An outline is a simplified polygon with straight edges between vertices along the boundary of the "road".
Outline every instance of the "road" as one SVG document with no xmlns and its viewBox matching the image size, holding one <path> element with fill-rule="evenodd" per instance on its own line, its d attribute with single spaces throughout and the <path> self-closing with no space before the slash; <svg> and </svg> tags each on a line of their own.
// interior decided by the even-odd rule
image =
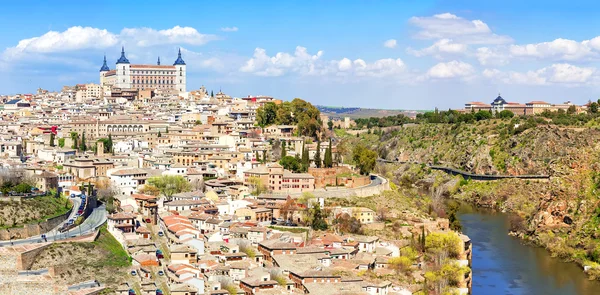
<svg viewBox="0 0 600 295">
<path fill-rule="evenodd" d="M 73 198 L 69 198 L 73 201 L 73 206 L 70 214 L 68 218 L 62 223 L 57 226 L 46 234 L 47 236 L 52 235 L 53 235 L 59 232 L 59 228 L 61 228 L 63 224 L 67 223 L 69 219 L 75 219 L 75 216 L 82 201 L 80 197 L 77 197 Z"/>
<path fill-rule="evenodd" d="M 89 217 L 79 226 L 72 229 L 67 232 L 61 233 L 53 230 L 52 232 L 46 233 L 48 243 L 49 242 L 84 235 L 91 233 L 98 227 L 104 223 L 107 218 L 107 214 L 106 209 L 104 204 L 93 210 Z M 44 239 L 39 235 L 24 239 L 9 241 L 0 241 L 0 247 L 6 246 L 31 244 L 44 242 Z M 75 207 L 76 210 L 79 207 Z"/>
</svg>

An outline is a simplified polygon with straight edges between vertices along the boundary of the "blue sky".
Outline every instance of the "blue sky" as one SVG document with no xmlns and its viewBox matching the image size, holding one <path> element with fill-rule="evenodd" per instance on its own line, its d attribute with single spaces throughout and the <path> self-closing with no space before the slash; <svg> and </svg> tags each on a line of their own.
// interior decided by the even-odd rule
<svg viewBox="0 0 600 295">
<path fill-rule="evenodd" d="M 0 22 L 0 94 L 33 93 L 37 87 L 58 91 L 63 86 L 97 81 L 103 54 L 107 55 L 110 67 L 114 67 L 121 46 L 125 46 L 128 58 L 133 63 L 154 63 L 159 55 L 163 64 L 174 62 L 179 46 L 188 65 L 188 90 L 204 86 L 236 96 L 265 94 L 284 99 L 300 97 L 317 104 L 397 109 L 461 108 L 468 101 L 492 101 L 499 91 L 506 100 L 522 102 L 541 100 L 557 103 L 569 100 L 580 104 L 599 98 L 600 72 L 597 68 L 600 55 L 600 19 L 597 14 L 600 4 L 590 1 L 350 1 L 180 1 L 116 2 L 59 1 L 55 2 L 15 1 L 3 3 Z"/>
</svg>

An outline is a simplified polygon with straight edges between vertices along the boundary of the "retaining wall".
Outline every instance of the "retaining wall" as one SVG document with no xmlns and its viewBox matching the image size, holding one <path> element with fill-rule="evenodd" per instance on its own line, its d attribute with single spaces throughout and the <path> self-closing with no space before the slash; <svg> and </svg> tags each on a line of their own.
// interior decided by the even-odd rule
<svg viewBox="0 0 600 295">
<path fill-rule="evenodd" d="M 69 216 L 73 208 L 72 208 L 64 214 L 46 220 L 38 224 L 27 224 L 20 228 L 4 229 L 0 230 L 0 240 L 22 239 L 46 233 L 53 229 L 65 221 Z"/>
</svg>

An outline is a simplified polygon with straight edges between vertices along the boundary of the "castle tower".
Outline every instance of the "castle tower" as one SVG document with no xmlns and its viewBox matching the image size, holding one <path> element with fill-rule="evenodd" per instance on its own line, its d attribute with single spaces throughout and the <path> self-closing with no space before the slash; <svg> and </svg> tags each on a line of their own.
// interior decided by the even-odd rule
<svg viewBox="0 0 600 295">
<path fill-rule="evenodd" d="M 176 73 L 175 88 L 178 92 L 183 93 L 181 92 L 186 92 L 186 65 L 184 61 L 181 56 L 181 50 L 179 49 L 178 53 L 178 57 L 174 63 L 173 65 L 176 67 Z"/>
<path fill-rule="evenodd" d="M 100 85 L 103 86 L 105 81 L 104 82 L 105 74 L 109 71 L 110 71 L 109 67 L 107 66 L 106 55 L 104 55 L 103 65 L 102 66 L 99 72 L 100 72 Z"/>
<path fill-rule="evenodd" d="M 125 56 L 124 48 L 123 46 L 120 58 L 116 61 L 116 70 L 117 80 L 115 86 L 119 88 L 131 88 L 131 83 L 130 64 L 129 60 Z"/>
<path fill-rule="evenodd" d="M 160 57 L 158 57 L 157 65 L 160 65 Z"/>
<path fill-rule="evenodd" d="M 97 151 L 96 153 L 98 157 L 103 157 L 104 155 L 104 142 L 102 141 L 97 141 L 96 145 Z"/>
</svg>

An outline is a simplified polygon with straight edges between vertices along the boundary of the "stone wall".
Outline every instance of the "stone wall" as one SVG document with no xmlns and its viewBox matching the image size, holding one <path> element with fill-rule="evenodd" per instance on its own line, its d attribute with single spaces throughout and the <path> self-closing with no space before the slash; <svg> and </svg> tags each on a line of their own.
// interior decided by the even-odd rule
<svg viewBox="0 0 600 295">
<path fill-rule="evenodd" d="M 34 262 L 39 253 L 49 246 L 52 243 L 43 243 L 45 244 L 40 244 L 40 246 L 21 252 L 19 256 L 17 258 L 17 265 L 16 265 L 18 270 L 29 270 Z"/>
<path fill-rule="evenodd" d="M 358 174 L 358 172 L 346 166 L 338 166 L 330 168 L 309 168 L 308 173 L 315 177 L 315 188 L 323 188 L 329 186 L 343 186 L 353 188 L 368 185 L 370 182 L 370 177 L 368 176 L 350 175 L 352 176 L 338 176 L 344 174 Z"/>
<path fill-rule="evenodd" d="M 385 191 L 390 189 L 388 180 L 382 177 L 377 176 L 381 181 L 381 183 L 377 185 L 369 185 L 361 187 L 355 188 L 333 187 L 329 187 L 325 189 L 319 189 L 311 192 L 315 197 L 328 198 L 339 198 L 362 197 L 368 197 L 374 195 L 378 195 Z M 297 197 L 301 195 L 301 193 L 294 194 L 289 194 L 290 196 Z"/>
<path fill-rule="evenodd" d="M 71 209 L 64 214 L 48 219 L 45 221 L 38 224 L 29 224 L 25 225 L 21 228 L 17 228 L 5 229 L 0 230 L 0 240 L 21 239 L 46 233 L 59 225 L 67 219 L 73 209 Z"/>
</svg>

